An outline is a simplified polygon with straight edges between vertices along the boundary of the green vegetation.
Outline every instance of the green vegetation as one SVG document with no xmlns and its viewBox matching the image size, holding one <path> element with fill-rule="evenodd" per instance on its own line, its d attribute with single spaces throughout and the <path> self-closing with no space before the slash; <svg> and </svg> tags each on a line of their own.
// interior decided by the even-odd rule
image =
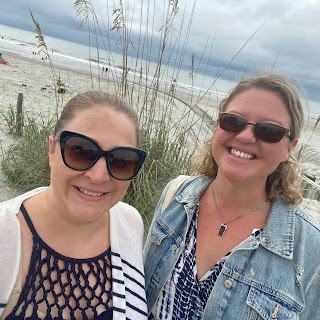
<svg viewBox="0 0 320 320">
<path fill-rule="evenodd" d="M 91 2 L 86 0 L 76 0 L 74 4 L 80 28 L 87 26 L 90 46 L 96 48 L 97 58 L 91 57 L 91 49 L 89 55 L 89 62 L 100 61 L 100 50 L 104 50 L 109 56 L 109 64 L 113 60 L 110 44 L 104 40 L 109 38 L 109 32 L 116 32 L 118 36 L 118 50 L 122 55 L 121 77 L 110 69 L 108 72 L 116 86 L 115 93 L 124 98 L 135 108 L 139 115 L 142 134 L 140 147 L 148 152 L 147 159 L 139 175 L 132 181 L 127 195 L 124 200 L 138 209 L 144 218 L 146 232 L 147 231 L 157 202 L 164 187 L 171 179 L 180 174 L 190 173 L 190 157 L 199 143 L 199 133 L 202 123 L 208 120 L 205 111 L 200 118 L 194 119 L 194 113 L 200 114 L 197 104 L 205 95 L 196 97 L 192 91 L 188 99 L 190 105 L 181 112 L 181 119 L 172 115 L 175 110 L 175 103 L 173 97 L 168 95 L 165 89 L 160 86 L 161 80 L 172 75 L 168 75 L 168 65 L 172 67 L 178 76 L 183 61 L 193 16 L 193 11 L 189 19 L 184 16 L 179 28 L 175 28 L 174 19 L 179 13 L 178 0 L 167 1 L 168 8 L 164 8 L 163 25 L 158 29 L 159 33 L 156 38 L 146 27 L 140 34 L 138 44 L 134 45 L 130 38 L 130 30 L 127 21 L 131 19 L 126 16 L 127 12 L 122 0 L 117 3 L 118 7 L 113 10 L 114 19 L 112 23 L 99 21 Z M 48 119 L 24 118 L 24 132 L 5 153 L 2 163 L 2 170 L 12 184 L 22 192 L 36 187 L 50 184 L 50 172 L 48 164 L 48 139 L 63 103 L 59 95 L 55 94 L 56 104 L 55 117 Z M 39 51 L 43 52 L 49 60 L 52 72 L 53 83 L 56 83 L 58 78 L 38 22 L 30 11 L 32 19 L 35 25 L 39 44 Z M 10 132 L 15 133 L 15 114 L 11 106 L 6 114 L 2 115 L 8 125 Z M 189 77 L 193 85 L 195 75 L 197 71 L 196 64 L 200 62 L 192 54 Z M 147 0 L 144 6 L 149 8 L 148 17 L 152 22 L 152 2 Z M 152 52 L 156 57 L 156 68 L 152 72 L 150 57 Z M 128 81 L 128 75 L 131 70 L 140 70 L 135 75 L 134 80 Z M 197 130 L 192 130 L 193 125 L 197 122 L 202 122 L 197 124 Z M 144 25 L 142 9 L 140 26 Z M 92 88 L 94 76 L 91 72 Z M 132 51 L 136 53 L 136 57 L 132 57 Z M 108 30 L 104 24 L 111 25 Z M 103 48 L 99 48 L 99 44 L 103 43 Z M 224 69 L 218 72 L 220 77 Z"/>
<path fill-rule="evenodd" d="M 7 112 L 1 111 L 0 115 L 5 121 L 7 125 L 8 129 L 9 132 L 15 135 L 18 134 L 17 117 L 16 113 L 12 105 L 9 105 Z M 23 126 L 23 118 L 22 120 L 22 128 Z"/>
<path fill-rule="evenodd" d="M 129 203 L 138 209 L 142 215 L 146 226 L 150 224 L 154 209 L 164 187 L 169 180 L 182 173 L 187 173 L 189 170 L 189 162 L 191 153 L 185 150 L 185 143 L 183 139 L 169 139 L 170 128 L 168 122 L 161 118 L 156 125 L 147 123 L 146 126 L 142 126 L 140 147 L 148 152 L 148 156 L 144 165 L 140 173 L 132 182 L 124 201 Z M 11 183 L 22 192 L 30 190 L 37 187 L 49 185 L 50 181 L 50 170 L 48 164 L 48 139 L 53 129 L 55 122 L 55 118 L 49 119 L 42 118 L 41 120 L 30 117 L 25 117 L 25 123 L 22 137 L 17 137 L 16 142 L 6 150 L 1 166 L 3 172 Z M 15 129 L 15 113 L 11 106 L 8 111 L 9 117 L 4 117 L 9 129 L 14 133 Z"/>
<path fill-rule="evenodd" d="M 38 119 L 26 117 L 23 135 L 16 140 L 5 153 L 4 159 L 1 164 L 1 169 L 11 183 L 22 192 L 31 190 L 33 188 L 48 185 L 50 178 L 50 171 L 48 163 L 48 138 L 52 131 L 54 120 L 50 119 L 42 119 L 42 122 Z M 9 125 L 8 120 L 7 123 Z"/>
</svg>

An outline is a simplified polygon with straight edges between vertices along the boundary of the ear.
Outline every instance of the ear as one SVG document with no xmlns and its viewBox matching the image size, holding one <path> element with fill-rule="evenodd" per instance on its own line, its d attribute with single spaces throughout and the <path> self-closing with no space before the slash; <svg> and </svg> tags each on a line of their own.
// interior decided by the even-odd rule
<svg viewBox="0 0 320 320">
<path fill-rule="evenodd" d="M 49 153 L 48 151 L 49 159 L 49 166 L 51 167 L 53 159 L 54 159 L 56 146 L 56 142 L 54 140 L 55 138 L 52 134 L 51 136 L 50 134 L 48 143 L 49 145 Z"/>
<path fill-rule="evenodd" d="M 289 143 L 287 147 L 287 151 L 284 153 L 282 162 L 286 162 L 289 158 L 290 155 L 292 151 L 295 147 L 297 144 L 299 140 L 300 139 L 294 139 L 293 141 Z"/>
</svg>

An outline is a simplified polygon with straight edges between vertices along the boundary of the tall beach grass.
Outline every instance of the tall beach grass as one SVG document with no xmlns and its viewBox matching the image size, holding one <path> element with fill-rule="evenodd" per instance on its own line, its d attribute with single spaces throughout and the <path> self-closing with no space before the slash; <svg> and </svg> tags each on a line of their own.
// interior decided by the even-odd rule
<svg viewBox="0 0 320 320">
<path fill-rule="evenodd" d="M 190 173 L 190 158 L 199 141 L 198 133 L 191 129 L 196 122 L 201 128 L 201 122 L 205 128 L 203 118 L 196 116 L 193 109 L 197 107 L 197 98 L 192 95 L 188 98 L 190 106 L 186 105 L 177 118 L 175 107 L 175 97 L 168 94 L 167 89 L 161 86 L 162 79 L 168 76 L 168 68 L 173 62 L 169 59 L 174 59 L 173 67 L 178 77 L 188 37 L 188 33 L 181 39 L 183 24 L 177 29 L 173 21 L 179 13 L 178 0 L 170 1 L 163 9 L 163 23 L 158 30 L 159 37 L 156 43 L 154 39 L 153 31 L 147 29 L 139 35 L 138 43 L 131 40 L 131 29 L 129 21 L 127 3 L 121 0 L 117 2 L 113 8 L 113 20 L 108 23 L 103 19 L 98 19 L 98 14 L 103 15 L 99 8 L 94 7 L 91 1 L 83 0 L 76 0 L 74 4 L 77 18 L 80 28 L 86 28 L 91 48 L 96 48 L 96 55 L 100 64 L 105 65 L 105 61 L 100 61 L 100 53 L 103 49 L 109 56 L 109 63 L 113 62 L 111 45 L 108 41 L 108 36 L 112 33 L 116 34 L 118 50 L 122 55 L 122 75 L 113 72 L 114 68 L 109 68 L 108 75 L 115 87 L 115 93 L 124 98 L 134 107 L 139 116 L 141 131 L 141 140 L 140 147 L 147 151 L 148 157 L 140 173 L 132 182 L 124 201 L 128 202 L 139 210 L 144 220 L 146 231 L 150 222 L 157 202 L 166 183 L 179 174 Z M 22 137 L 16 137 L 15 143 L 6 150 L 1 166 L 4 173 L 12 185 L 21 192 L 50 183 L 50 172 L 48 164 L 48 138 L 60 113 L 63 106 L 63 95 L 59 95 L 56 88 L 54 97 L 56 109 L 52 118 L 39 117 L 35 118 L 24 114 L 24 128 Z M 58 77 L 38 21 L 30 8 L 30 14 L 35 26 L 40 52 L 44 53 L 50 64 L 53 83 L 57 83 Z M 2 113 L 2 118 L 6 121 L 10 130 L 14 133 L 15 127 L 15 111 L 10 106 L 6 114 Z M 151 74 L 151 52 L 156 52 L 156 70 Z M 147 6 L 151 12 L 152 1 L 142 1 L 140 6 Z M 129 81 L 128 74 L 132 69 L 136 70 L 134 78 Z M 182 45 L 181 57 L 173 53 L 179 50 Z M 101 89 L 93 86 L 93 73 L 91 73 L 92 89 Z M 190 70 L 190 76 L 194 71 L 193 66 Z M 143 19 L 141 15 L 141 25 Z"/>
<path fill-rule="evenodd" d="M 179 0 L 163 1 L 161 13 L 155 11 L 155 1 L 147 0 L 140 1 L 140 35 L 133 34 L 128 1 L 120 0 L 112 2 L 107 0 L 108 10 L 112 11 L 112 17 L 88 0 L 75 0 L 74 5 L 79 28 L 86 28 L 90 47 L 95 48 L 98 65 L 109 65 L 108 76 L 114 86 L 115 93 L 124 98 L 133 106 L 139 115 L 141 131 L 141 148 L 147 151 L 147 159 L 140 173 L 132 182 L 124 200 L 138 209 L 143 217 L 147 232 L 156 204 L 165 185 L 177 175 L 191 173 L 190 159 L 195 149 L 203 142 L 204 138 L 212 134 L 214 120 L 199 108 L 199 103 L 208 98 L 208 103 L 215 105 L 217 101 L 210 99 L 208 91 L 214 86 L 214 81 L 202 96 L 198 91 L 190 91 L 188 96 L 184 96 L 185 108 L 177 113 L 176 106 L 179 96 L 178 92 L 170 93 L 169 89 L 160 84 L 173 77 L 168 70 L 174 70 L 174 77 L 179 80 L 179 74 L 186 59 L 186 49 L 193 21 L 194 7 L 189 16 L 179 6 Z M 63 95 L 54 94 L 56 109 L 52 118 L 35 118 L 24 115 L 24 133 L 5 153 L 1 168 L 11 184 L 21 192 L 50 183 L 50 172 L 48 164 L 48 138 L 63 106 Z M 40 25 L 30 9 L 30 14 L 35 26 L 40 50 L 49 59 L 53 81 L 56 84 L 59 77 L 52 62 Z M 189 78 L 192 86 L 200 63 L 205 55 L 204 52 L 199 58 L 194 53 L 190 58 Z M 114 54 L 111 38 L 117 38 L 117 52 L 122 54 L 121 74 L 115 73 Z M 15 113 L 10 106 L 7 114 L 1 114 L 14 134 Z M 226 66 L 218 70 L 216 79 L 218 79 L 251 38 L 253 34 L 244 44 Z M 203 50 L 209 50 L 206 68 L 208 68 L 214 42 L 209 40 Z M 92 89 L 100 89 L 100 82 L 96 88 L 93 80 L 95 76 L 91 73 Z M 108 55 L 107 61 L 100 59 L 102 50 Z M 155 15 L 163 17 L 159 26 Z M 151 63 L 156 63 L 156 67 L 152 72 Z M 175 21 L 180 16 L 180 22 Z"/>
</svg>

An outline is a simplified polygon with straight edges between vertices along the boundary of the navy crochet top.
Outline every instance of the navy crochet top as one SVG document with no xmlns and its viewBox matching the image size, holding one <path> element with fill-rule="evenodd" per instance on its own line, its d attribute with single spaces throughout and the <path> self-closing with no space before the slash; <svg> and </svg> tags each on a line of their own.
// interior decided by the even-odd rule
<svg viewBox="0 0 320 320">
<path fill-rule="evenodd" d="M 75 259 L 66 257 L 58 253 L 51 248 L 39 237 L 27 212 L 22 204 L 21 210 L 33 236 L 33 246 L 29 269 L 23 288 L 17 303 L 11 313 L 7 316 L 6 320 L 17 319 L 28 319 L 32 320 L 39 319 L 72 320 L 81 319 L 85 320 L 112 319 L 112 290 L 111 267 L 111 248 L 107 249 L 104 253 L 96 257 L 88 259 Z"/>
</svg>

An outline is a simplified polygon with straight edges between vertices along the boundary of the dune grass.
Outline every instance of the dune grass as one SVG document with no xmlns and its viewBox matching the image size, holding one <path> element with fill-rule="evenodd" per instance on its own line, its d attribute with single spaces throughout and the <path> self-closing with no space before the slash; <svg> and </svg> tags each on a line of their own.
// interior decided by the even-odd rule
<svg viewBox="0 0 320 320">
<path fill-rule="evenodd" d="M 129 63 L 129 46 L 134 49 L 127 27 L 124 9 L 120 0 L 119 7 L 114 9 L 114 20 L 110 32 L 117 32 L 119 36 L 118 45 L 123 57 L 122 73 L 120 77 L 114 73 L 112 79 L 117 84 L 116 93 L 129 101 L 139 114 L 141 129 L 141 140 L 140 147 L 147 151 L 148 157 L 140 173 L 132 182 L 124 201 L 128 202 L 139 210 L 144 220 L 146 231 L 151 220 L 155 206 L 166 183 L 178 174 L 190 172 L 190 157 L 193 150 L 185 146 L 188 130 L 187 123 L 180 132 L 177 124 L 180 119 L 175 119 L 176 125 L 172 123 L 170 116 L 174 107 L 172 99 L 163 94 L 159 99 L 160 80 L 163 75 L 163 57 L 174 17 L 178 12 L 176 0 L 162 29 L 163 38 L 158 56 L 157 69 L 152 77 L 149 72 L 147 67 L 144 75 L 138 53 L 134 68 L 142 70 L 133 81 L 128 81 Z M 54 117 L 50 119 L 29 117 L 24 114 L 24 124 L 23 135 L 17 138 L 14 144 L 7 149 L 2 164 L 2 171 L 13 185 L 22 192 L 27 191 L 39 186 L 48 185 L 50 181 L 50 170 L 48 164 L 48 138 L 51 133 L 62 106 L 61 95 L 55 94 L 56 108 Z M 106 47 L 102 49 L 97 46 L 98 40 L 98 34 L 102 31 L 97 21 L 96 14 L 90 2 L 86 1 L 75 1 L 76 12 L 80 28 L 87 24 L 90 41 L 95 43 L 98 59 L 100 50 L 108 50 Z M 31 17 L 36 27 L 39 49 L 49 59 L 54 83 L 56 83 L 58 78 L 47 47 L 38 22 L 30 10 Z M 16 115 L 11 105 L 6 113 L 1 116 L 7 122 L 8 129 L 15 134 Z M 144 49 L 139 46 L 139 50 L 145 50 L 142 55 L 147 56 L 150 46 Z M 150 81 L 143 81 L 149 77 Z M 186 118 L 188 114 L 180 116 Z"/>
<path fill-rule="evenodd" d="M 200 138 L 201 129 L 208 130 L 205 111 L 199 115 L 198 104 L 205 96 L 191 90 L 188 97 L 189 105 L 176 118 L 174 94 L 169 96 L 169 89 L 161 85 L 167 78 L 172 79 L 173 75 L 169 73 L 169 66 L 178 80 L 186 53 L 186 49 L 192 24 L 194 8 L 189 16 L 179 8 L 179 0 L 173 0 L 163 3 L 161 15 L 155 9 L 155 2 L 150 0 L 140 1 L 140 34 L 134 41 L 130 39 L 133 35 L 127 3 L 121 0 L 115 2 L 108 7 L 113 8 L 112 21 L 108 17 L 108 12 L 102 12 L 89 0 L 75 0 L 74 5 L 79 26 L 87 30 L 90 47 L 95 48 L 97 59 L 92 59 L 90 50 L 90 62 L 96 60 L 105 66 L 105 61 L 100 61 L 100 53 L 102 49 L 108 55 L 109 67 L 108 75 L 116 85 L 116 94 L 126 99 L 136 110 L 139 116 L 141 131 L 141 148 L 147 151 L 148 156 L 140 173 L 132 182 L 124 200 L 139 210 L 145 222 L 145 231 L 147 231 L 157 202 L 164 187 L 171 179 L 180 174 L 187 174 L 191 172 L 190 159 L 194 151 L 202 142 Z M 56 104 L 55 116 L 50 119 L 39 119 L 24 117 L 24 132 L 6 152 L 2 164 L 2 170 L 12 184 L 21 191 L 50 184 L 50 172 L 48 164 L 48 139 L 62 106 L 61 95 L 55 94 Z M 31 17 L 35 25 L 39 44 L 39 50 L 49 59 L 54 83 L 56 83 L 58 78 L 38 22 L 30 9 Z M 117 34 L 117 49 L 122 56 L 121 74 L 114 72 L 116 66 L 112 65 L 114 50 L 110 41 L 110 33 Z M 193 53 L 190 59 L 189 77 L 192 85 L 197 72 L 197 68 L 204 54 L 200 58 L 199 62 Z M 9 128 L 14 132 L 15 114 L 11 108 L 5 118 Z M 162 16 L 162 24 L 156 27 L 155 15 Z M 174 21 L 179 14 L 181 18 L 179 24 Z M 216 73 L 221 76 L 225 68 Z M 214 40 L 212 40 L 209 57 L 211 53 Z M 231 60 L 228 66 L 240 51 L 242 47 Z M 197 129 L 192 128 L 197 122 Z M 95 76 L 91 73 L 91 79 Z"/>
</svg>

